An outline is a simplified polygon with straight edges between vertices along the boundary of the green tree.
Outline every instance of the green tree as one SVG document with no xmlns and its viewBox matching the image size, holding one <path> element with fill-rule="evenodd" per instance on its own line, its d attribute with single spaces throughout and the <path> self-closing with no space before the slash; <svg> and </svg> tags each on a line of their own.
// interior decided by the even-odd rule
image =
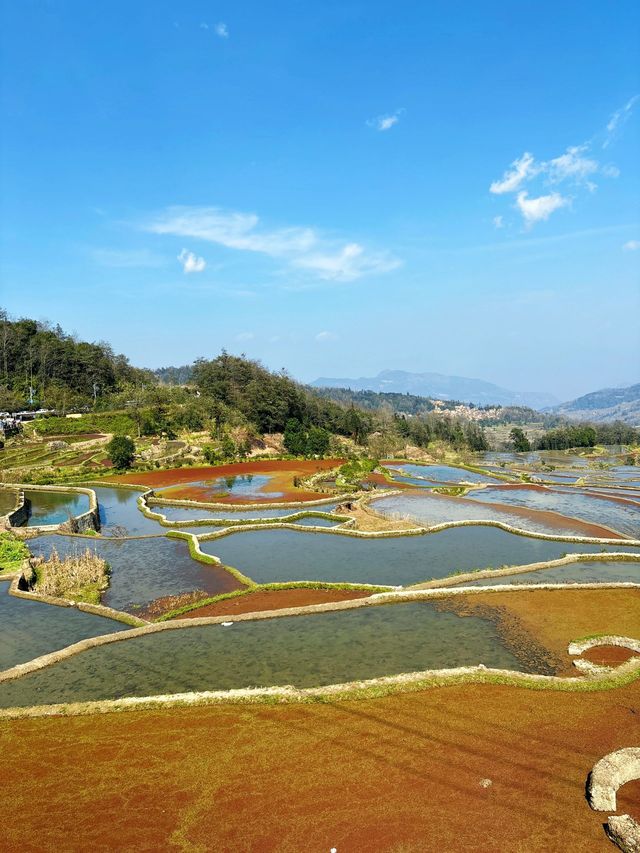
<svg viewBox="0 0 640 853">
<path fill-rule="evenodd" d="M 116 435 L 111 440 L 106 448 L 108 456 L 116 469 L 126 469 L 131 467 L 133 463 L 135 455 L 135 446 L 133 441 L 130 437 L 121 435 Z"/>
<path fill-rule="evenodd" d="M 514 446 L 515 452 L 527 452 L 531 450 L 531 443 L 521 427 L 513 427 L 510 433 L 510 438 Z"/>
<path fill-rule="evenodd" d="M 290 418 L 287 422 L 283 436 L 283 444 L 287 452 L 295 456 L 305 455 L 307 450 L 306 443 L 306 436 L 302 425 L 298 419 L 294 418 Z"/>
</svg>

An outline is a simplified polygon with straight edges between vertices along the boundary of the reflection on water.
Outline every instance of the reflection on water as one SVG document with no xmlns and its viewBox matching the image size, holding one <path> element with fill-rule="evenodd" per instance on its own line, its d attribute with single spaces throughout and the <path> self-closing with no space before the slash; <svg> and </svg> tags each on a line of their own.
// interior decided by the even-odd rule
<svg viewBox="0 0 640 853">
<path fill-rule="evenodd" d="M 89 511 L 89 497 L 84 494 L 25 490 L 25 497 L 30 501 L 31 507 L 30 517 L 27 522 L 27 526 L 35 526 L 60 524 L 68 520 L 70 516 L 77 516 Z"/>
<path fill-rule="evenodd" d="M 543 517 L 539 517 L 533 512 L 531 517 L 501 510 L 489 505 L 485 506 L 476 501 L 465 498 L 452 499 L 445 496 L 427 493 L 423 490 L 419 493 L 405 493 L 376 501 L 370 505 L 378 512 L 391 516 L 409 517 L 421 525 L 434 526 L 442 523 L 469 520 L 489 520 L 499 522 L 524 530 L 555 535 L 584 535 L 584 529 L 568 520 L 562 525 L 562 519 L 558 519 L 559 524 L 553 525 Z"/>
<path fill-rule="evenodd" d="M 169 499 L 173 496 L 178 496 L 184 493 L 199 493 L 199 499 L 205 501 L 218 499 L 222 497 L 231 497 L 251 502 L 252 499 L 275 499 L 283 497 L 283 492 L 267 488 L 274 478 L 274 474 L 246 474 L 248 475 L 228 476 L 190 482 L 155 490 L 158 496 Z"/>
<path fill-rule="evenodd" d="M 640 537 L 640 507 L 596 496 L 577 489 L 545 489 L 489 487 L 485 489 L 472 491 L 468 496 L 475 501 L 484 502 L 512 504 L 542 510 L 549 510 L 605 526 L 624 534 L 634 537 Z"/>
<path fill-rule="evenodd" d="M 422 670 L 475 664 L 526 671 L 525 665 L 503 646 L 492 623 L 484 618 L 458 616 L 449 612 L 440 612 L 429 602 L 416 602 L 252 622 L 238 622 L 229 627 L 218 625 L 189 628 L 149 635 L 93 649 L 10 683 L 0 684 L 0 705 L 6 707 L 194 691 L 291 684 L 301 688 Z"/>
<path fill-rule="evenodd" d="M 162 526 L 156 521 L 146 518 L 138 508 L 137 502 L 140 492 L 129 490 L 105 487 L 93 487 L 98 499 L 101 523 L 101 532 L 107 536 L 112 535 L 115 528 L 119 528 L 130 536 L 161 534 L 165 532 Z"/>
</svg>

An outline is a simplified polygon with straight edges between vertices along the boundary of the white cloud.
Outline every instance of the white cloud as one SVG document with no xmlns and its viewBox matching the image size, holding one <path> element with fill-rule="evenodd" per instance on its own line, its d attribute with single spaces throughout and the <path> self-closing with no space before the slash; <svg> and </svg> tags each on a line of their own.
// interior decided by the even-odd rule
<svg viewBox="0 0 640 853">
<path fill-rule="evenodd" d="M 334 333 L 329 331 L 322 331 L 315 335 L 315 340 L 320 343 L 330 341 L 336 340 L 338 336 Z"/>
<path fill-rule="evenodd" d="M 184 207 L 174 207 L 143 227 L 152 233 L 204 240 L 236 250 L 260 253 L 285 262 L 291 268 L 309 271 L 322 280 L 351 281 L 366 275 L 386 272 L 398 267 L 402 262 L 387 252 L 373 252 L 354 242 L 344 243 L 321 235 L 316 229 L 296 226 L 272 229 L 261 228 L 258 216 L 254 214 L 222 210 L 218 208 Z"/>
<path fill-rule="evenodd" d="M 493 218 L 493 224 L 496 229 L 500 229 L 504 227 L 504 220 L 502 215 L 498 215 L 494 217 Z"/>
<path fill-rule="evenodd" d="M 623 250 L 628 251 L 636 251 L 640 249 L 640 240 L 630 240 L 623 245 Z"/>
<path fill-rule="evenodd" d="M 254 339 L 255 337 L 254 332 L 244 332 L 236 335 L 235 339 L 239 342 L 246 342 Z"/>
<path fill-rule="evenodd" d="M 181 263 L 185 274 L 202 272 L 206 266 L 206 262 L 203 258 L 198 256 L 184 248 L 177 257 L 177 260 Z"/>
<path fill-rule="evenodd" d="M 543 164 L 541 170 L 547 172 L 551 183 L 559 183 L 566 180 L 571 180 L 577 183 L 586 181 L 587 177 L 600 171 L 598 161 L 583 155 L 588 151 L 588 145 L 568 147 L 565 153 Z"/>
<path fill-rule="evenodd" d="M 536 161 L 533 155 L 527 152 L 513 162 L 500 179 L 492 182 L 489 188 L 491 193 L 499 195 L 518 192 L 517 205 L 527 225 L 531 226 L 534 222 L 548 218 L 551 212 L 569 203 L 569 199 L 554 191 L 548 194 L 541 194 L 536 198 L 529 198 L 529 192 L 523 190 L 523 185 L 536 179 L 537 193 L 542 193 L 544 188 L 551 188 L 563 184 L 567 184 L 593 192 L 597 189 L 597 185 L 592 178 L 596 175 L 612 178 L 619 177 L 620 171 L 615 165 L 609 164 L 602 166 L 591 154 L 591 141 L 577 146 L 569 146 L 564 153 L 547 161 Z"/>
<path fill-rule="evenodd" d="M 372 119 L 367 120 L 366 124 L 370 127 L 372 127 L 379 131 L 386 131 L 390 129 L 399 122 L 400 116 L 404 112 L 404 108 L 401 108 L 390 114 L 381 115 Z"/>
<path fill-rule="evenodd" d="M 629 99 L 623 107 L 614 112 L 611 116 L 606 126 L 606 137 L 602 145 L 603 148 L 607 148 L 615 138 L 618 132 L 628 119 L 633 111 L 635 105 L 640 99 L 640 95 L 636 95 Z"/>
<path fill-rule="evenodd" d="M 570 199 L 563 197 L 560 193 L 554 192 L 550 194 L 529 199 L 527 191 L 522 191 L 518 193 L 516 204 L 526 223 L 529 227 L 536 222 L 547 220 L 554 211 L 566 206 L 570 203 Z"/>
<path fill-rule="evenodd" d="M 227 39 L 229 36 L 229 32 L 226 23 L 222 22 L 218 22 L 215 27 L 215 32 L 218 37 Z"/>
<path fill-rule="evenodd" d="M 524 181 L 528 180 L 535 176 L 539 170 L 532 154 L 525 152 L 520 158 L 515 160 L 511 165 L 512 169 L 505 171 L 501 180 L 495 181 L 490 185 L 490 192 L 494 194 L 502 194 L 516 191 Z"/>
</svg>

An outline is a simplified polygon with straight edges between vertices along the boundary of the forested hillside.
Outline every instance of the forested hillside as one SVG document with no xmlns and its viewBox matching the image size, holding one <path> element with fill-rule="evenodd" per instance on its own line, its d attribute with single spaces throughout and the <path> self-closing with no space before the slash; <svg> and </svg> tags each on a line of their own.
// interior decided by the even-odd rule
<svg viewBox="0 0 640 853">
<path fill-rule="evenodd" d="M 93 402 L 94 397 L 109 395 L 128 382 L 149 381 L 150 373 L 131 366 L 125 355 L 116 355 L 108 343 L 90 343 L 76 340 L 73 336 L 64 333 L 60 327 L 26 318 L 12 320 L 0 308 L 0 409 L 11 409 L 25 405 L 31 398 L 37 406 L 65 409 Z"/>
</svg>

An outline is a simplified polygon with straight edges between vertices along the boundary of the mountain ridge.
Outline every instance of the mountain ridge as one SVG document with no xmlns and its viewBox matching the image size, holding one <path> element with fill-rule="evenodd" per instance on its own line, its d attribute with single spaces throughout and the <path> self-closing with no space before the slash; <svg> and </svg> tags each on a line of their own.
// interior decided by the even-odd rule
<svg viewBox="0 0 640 853">
<path fill-rule="evenodd" d="M 574 399 L 552 407 L 546 410 L 573 420 L 587 420 L 595 422 L 601 422 L 619 420 L 634 426 L 640 425 L 640 383 L 624 387 L 599 389 Z"/>
<path fill-rule="evenodd" d="M 559 401 L 554 396 L 545 392 L 528 391 L 520 392 L 510 390 L 484 380 L 429 372 L 415 373 L 399 370 L 383 370 L 374 377 L 344 378 L 320 377 L 309 384 L 314 388 L 348 388 L 355 391 L 366 390 L 381 392 L 408 393 L 434 399 L 454 400 L 481 405 L 526 406 L 539 410 L 557 405 Z"/>
</svg>

